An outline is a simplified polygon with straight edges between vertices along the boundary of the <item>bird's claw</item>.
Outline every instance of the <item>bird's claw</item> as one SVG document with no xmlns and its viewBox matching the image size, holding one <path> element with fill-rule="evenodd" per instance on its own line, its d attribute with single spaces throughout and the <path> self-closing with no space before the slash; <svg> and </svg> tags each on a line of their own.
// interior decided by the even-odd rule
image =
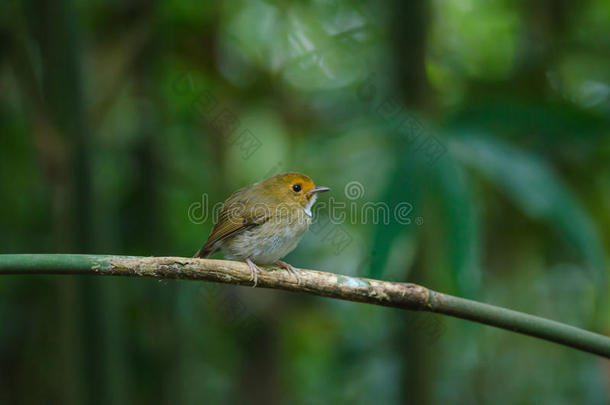
<svg viewBox="0 0 610 405">
<path fill-rule="evenodd" d="M 281 267 L 287 270 L 287 271 L 295 276 L 297 280 L 297 285 L 300 285 L 302 280 L 298 270 L 288 263 L 285 262 L 278 259 L 275 263 L 279 265 Z"/>
<path fill-rule="evenodd" d="M 248 258 L 245 259 L 245 260 L 249 267 L 251 272 L 250 280 L 254 282 L 253 283 L 252 288 L 256 287 L 257 283 L 258 276 L 258 272 L 260 269 L 253 261 Z"/>
</svg>

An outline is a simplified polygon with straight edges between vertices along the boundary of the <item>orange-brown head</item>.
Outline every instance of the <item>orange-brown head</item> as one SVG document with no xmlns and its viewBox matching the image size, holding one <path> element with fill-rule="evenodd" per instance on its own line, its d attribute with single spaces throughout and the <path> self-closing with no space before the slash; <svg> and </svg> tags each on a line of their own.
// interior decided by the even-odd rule
<svg viewBox="0 0 610 405">
<path fill-rule="evenodd" d="M 301 206 L 309 213 L 312 206 L 316 199 L 317 193 L 329 191 L 328 187 L 316 186 L 311 178 L 303 174 L 294 172 L 290 172 L 277 175 L 261 181 L 257 184 L 268 193 L 284 203 L 291 204 L 297 203 Z"/>
</svg>

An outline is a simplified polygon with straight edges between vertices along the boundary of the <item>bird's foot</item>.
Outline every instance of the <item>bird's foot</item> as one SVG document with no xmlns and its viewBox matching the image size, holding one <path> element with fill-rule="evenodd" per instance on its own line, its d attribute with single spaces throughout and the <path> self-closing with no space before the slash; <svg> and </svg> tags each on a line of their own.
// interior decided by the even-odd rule
<svg viewBox="0 0 610 405">
<path fill-rule="evenodd" d="M 298 270 L 288 263 L 285 262 L 278 259 L 275 263 L 279 265 L 281 267 L 287 270 L 287 271 L 295 276 L 297 280 L 297 284 L 300 285 L 301 283 L 301 277 Z"/>
<path fill-rule="evenodd" d="M 246 258 L 245 261 L 248 265 L 250 269 L 251 273 L 251 275 L 250 280 L 254 282 L 253 283 L 252 287 L 256 287 L 257 283 L 258 273 L 261 269 L 249 258 Z"/>
</svg>

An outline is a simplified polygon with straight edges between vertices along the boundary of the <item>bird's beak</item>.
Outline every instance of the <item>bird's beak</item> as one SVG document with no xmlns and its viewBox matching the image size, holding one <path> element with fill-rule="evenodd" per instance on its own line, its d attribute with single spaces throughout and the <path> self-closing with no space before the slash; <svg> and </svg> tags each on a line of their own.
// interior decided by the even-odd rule
<svg viewBox="0 0 610 405">
<path fill-rule="evenodd" d="M 317 193 L 330 191 L 330 188 L 328 187 L 318 186 L 320 187 L 316 187 L 308 192 L 308 194 L 313 194 Z"/>
</svg>

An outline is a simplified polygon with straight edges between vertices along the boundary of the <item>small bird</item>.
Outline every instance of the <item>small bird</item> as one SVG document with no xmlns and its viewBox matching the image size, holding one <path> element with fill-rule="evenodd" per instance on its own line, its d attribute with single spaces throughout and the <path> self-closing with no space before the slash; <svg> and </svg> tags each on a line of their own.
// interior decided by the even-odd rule
<svg viewBox="0 0 610 405">
<path fill-rule="evenodd" d="M 289 172 L 274 176 L 235 191 L 223 204 L 219 218 L 202 248 L 195 254 L 195 258 L 206 258 L 221 249 L 226 258 L 243 261 L 247 263 L 251 271 L 251 279 L 255 288 L 257 281 L 257 276 L 260 269 L 258 265 L 276 264 L 294 274 L 299 284 L 301 280 L 296 268 L 280 260 L 294 249 L 312 222 L 312 208 L 317 198 L 317 193 L 329 191 L 329 187 L 316 187 L 311 178 L 301 173 Z"/>
</svg>

